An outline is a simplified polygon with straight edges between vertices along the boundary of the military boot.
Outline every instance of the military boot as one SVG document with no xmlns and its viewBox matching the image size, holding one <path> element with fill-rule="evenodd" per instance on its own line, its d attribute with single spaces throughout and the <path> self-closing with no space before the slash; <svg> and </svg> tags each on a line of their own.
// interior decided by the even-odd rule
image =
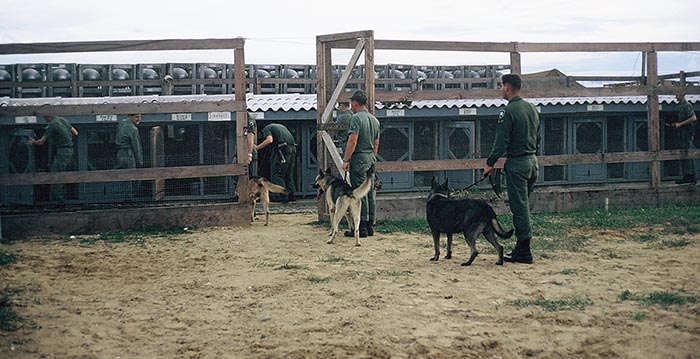
<svg viewBox="0 0 700 359">
<path fill-rule="evenodd" d="M 374 234 L 374 222 L 375 221 L 371 220 L 367 222 L 367 235 L 369 236 L 373 236 Z"/>
<path fill-rule="evenodd" d="M 362 238 L 366 238 L 368 235 L 368 221 L 361 220 L 360 222 L 359 231 L 359 237 Z M 347 237 L 354 237 L 354 230 L 353 229 L 347 231 L 343 234 Z"/>
<path fill-rule="evenodd" d="M 530 240 L 523 240 L 517 239 L 516 246 L 512 252 L 508 254 L 504 255 L 504 261 L 508 262 L 531 264 L 533 263 L 532 255 L 530 249 Z"/>
</svg>

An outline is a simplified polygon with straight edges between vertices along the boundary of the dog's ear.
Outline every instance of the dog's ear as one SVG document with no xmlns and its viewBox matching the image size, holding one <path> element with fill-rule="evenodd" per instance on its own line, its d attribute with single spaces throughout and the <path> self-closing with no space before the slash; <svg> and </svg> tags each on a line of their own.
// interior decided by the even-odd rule
<svg viewBox="0 0 700 359">
<path fill-rule="evenodd" d="M 332 174 L 331 167 L 329 166 L 326 170 L 326 174 L 330 174 L 328 175 Z"/>
<path fill-rule="evenodd" d="M 449 179 L 450 178 L 446 178 L 445 182 L 444 182 L 443 186 L 448 189 L 449 187 L 448 183 Z"/>
<path fill-rule="evenodd" d="M 319 176 L 324 176 L 324 171 L 321 169 L 320 168 L 318 172 Z"/>
<path fill-rule="evenodd" d="M 437 180 L 435 176 L 432 177 L 431 187 L 434 188 L 437 186 Z"/>
</svg>

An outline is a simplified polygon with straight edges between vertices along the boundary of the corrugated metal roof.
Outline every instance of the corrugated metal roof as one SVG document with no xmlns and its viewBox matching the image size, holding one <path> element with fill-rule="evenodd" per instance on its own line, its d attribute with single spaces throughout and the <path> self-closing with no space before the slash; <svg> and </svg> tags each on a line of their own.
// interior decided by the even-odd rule
<svg viewBox="0 0 700 359">
<path fill-rule="evenodd" d="M 140 96 L 89 98 L 40 98 L 36 99 L 0 98 L 0 108 L 10 106 L 77 105 L 130 103 L 171 103 L 180 102 L 185 103 L 234 101 L 234 95 L 187 95 L 185 96 Z M 316 109 L 316 94 L 293 94 L 257 95 L 247 94 L 247 105 L 250 111 L 256 112 L 263 111 L 310 111 Z M 391 108 L 424 109 L 439 108 L 465 108 L 496 107 L 505 106 L 508 101 L 501 99 L 458 99 L 454 100 L 423 100 L 413 101 L 409 104 L 393 104 L 389 106 L 377 103 L 376 109 Z M 646 104 L 647 96 L 620 96 L 618 97 L 574 97 L 540 98 L 526 98 L 526 100 L 536 106 L 596 104 Z M 677 103 L 674 95 L 659 96 L 659 103 L 664 104 Z M 700 103 L 700 95 L 686 95 L 687 100 L 692 103 Z"/>
</svg>

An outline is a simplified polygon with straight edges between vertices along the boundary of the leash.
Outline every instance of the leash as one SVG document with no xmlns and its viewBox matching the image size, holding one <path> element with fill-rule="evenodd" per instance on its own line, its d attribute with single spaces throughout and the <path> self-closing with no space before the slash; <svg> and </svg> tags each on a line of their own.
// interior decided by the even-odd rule
<svg viewBox="0 0 700 359">
<path fill-rule="evenodd" d="M 482 182 L 487 178 L 489 178 L 489 182 L 492 189 L 496 195 L 499 199 L 503 200 L 499 192 L 501 192 L 497 189 L 493 179 L 494 175 L 499 177 L 501 176 L 501 170 L 499 169 L 494 169 L 492 173 L 491 173 L 487 176 L 483 176 L 482 178 L 461 190 L 463 191 L 467 191 L 471 188 Z M 500 182 L 500 177 L 499 179 Z"/>
</svg>

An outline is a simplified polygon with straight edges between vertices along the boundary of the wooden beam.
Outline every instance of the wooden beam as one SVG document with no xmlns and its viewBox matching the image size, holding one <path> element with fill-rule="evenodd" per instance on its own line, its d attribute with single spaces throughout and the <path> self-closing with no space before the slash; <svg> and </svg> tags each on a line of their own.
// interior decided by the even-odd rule
<svg viewBox="0 0 700 359">
<path fill-rule="evenodd" d="M 345 172 L 342 167 L 343 167 L 343 160 L 334 144 L 333 140 L 327 132 L 322 130 L 322 131 L 317 132 L 319 137 L 322 138 L 324 144 L 333 161 L 334 164 L 339 172 L 344 179 L 345 176 Z"/>
<path fill-rule="evenodd" d="M 522 74 L 521 59 L 520 53 L 518 52 L 512 52 L 510 53 L 511 73 L 516 74 Z"/>
<path fill-rule="evenodd" d="M 560 155 L 538 156 L 538 164 L 545 167 L 550 166 L 587 164 L 600 164 L 623 163 L 658 161 L 667 161 L 685 159 L 700 159 L 700 150 L 695 149 L 691 150 L 664 150 L 656 153 L 644 152 L 634 152 L 591 154 L 574 154 Z M 377 170 L 383 172 L 441 171 L 446 170 L 467 170 L 484 169 L 486 162 L 485 158 L 478 159 L 456 160 L 434 160 L 412 161 L 390 162 L 381 162 L 377 163 Z M 497 162 L 496 167 L 502 167 L 506 159 L 501 159 Z"/>
<path fill-rule="evenodd" d="M 326 123 L 330 118 L 336 102 L 337 102 L 340 95 L 343 91 L 350 76 L 362 52 L 365 45 L 365 39 L 359 39 L 354 52 L 349 61 L 349 62 L 337 84 L 330 98 L 327 102 L 321 118 L 321 123 Z"/>
<path fill-rule="evenodd" d="M 683 73 L 687 79 L 688 78 L 696 77 L 700 76 L 700 71 L 697 71 L 687 72 L 682 71 L 678 73 L 659 75 L 658 78 L 662 80 L 675 79 L 680 79 L 681 77 L 681 73 Z"/>
<path fill-rule="evenodd" d="M 477 42 L 438 41 L 424 41 L 402 40 L 382 40 L 378 39 L 374 41 L 376 50 L 393 50 L 446 51 L 487 52 L 515 52 L 516 50 L 513 43 Z"/>
<path fill-rule="evenodd" d="M 6 174 L 0 175 L 0 185 L 5 186 L 77 183 L 110 182 L 144 180 L 159 180 L 185 178 L 217 177 L 228 176 L 238 176 L 247 174 L 247 166 L 235 164 L 228 165 L 190 166 L 128 169 L 89 171 L 47 172 L 20 174 Z"/>
<path fill-rule="evenodd" d="M 336 42 L 341 41 L 351 40 L 355 41 L 360 38 L 366 38 L 372 36 L 373 30 L 366 30 L 364 31 L 360 31 L 341 33 L 322 35 L 317 36 L 317 42 L 326 43 L 331 48 L 338 48 L 332 43 Z"/>
<path fill-rule="evenodd" d="M 70 115 L 94 115 L 125 114 L 135 113 L 146 114 L 171 113 L 218 112 L 227 112 L 245 111 L 247 105 L 243 102 L 231 101 L 210 102 L 174 102 L 152 103 L 129 103 L 95 104 L 59 105 L 19 106 L 8 106 L 0 107 L 0 116 L 19 116 Z"/>
<path fill-rule="evenodd" d="M 657 51 L 680 51 L 684 52 L 691 51 L 700 51 L 700 42 L 640 43 L 627 43 L 623 42 L 617 43 L 606 43 L 603 42 L 599 43 L 518 43 L 518 48 L 520 52 L 634 52 Z"/>
<path fill-rule="evenodd" d="M 180 39 L 158 40 L 135 40 L 113 41 L 71 42 L 22 43 L 0 44 L 0 55 L 19 54 L 78 53 L 87 52 L 141 51 L 182 50 L 232 49 L 244 48 L 244 39 L 240 38 L 234 39 Z"/>
<path fill-rule="evenodd" d="M 658 60 L 656 51 L 651 51 L 647 53 L 647 84 L 652 90 L 649 94 L 647 99 L 648 119 L 648 129 L 649 151 L 656 154 L 660 149 L 660 118 L 658 96 L 654 91 L 658 86 Z M 661 164 L 658 160 L 650 163 L 650 187 L 653 189 L 658 189 L 661 183 Z"/>
<path fill-rule="evenodd" d="M 248 120 L 247 105 L 236 112 L 236 131 L 235 135 L 236 141 L 236 162 L 245 169 L 246 174 L 248 174 L 248 139 L 244 134 L 244 130 L 247 126 Z M 234 90 L 234 94 L 235 98 L 238 103 L 246 104 L 246 87 L 245 64 L 245 52 L 242 46 L 239 48 L 234 49 L 234 77 L 235 81 Z M 238 176 L 238 179 L 235 190 L 239 198 L 239 201 L 246 202 L 249 195 L 248 188 L 249 175 Z"/>
<path fill-rule="evenodd" d="M 672 87 L 665 86 L 663 87 L 658 87 L 654 90 L 657 95 L 674 95 L 683 93 L 689 95 L 693 94 L 696 95 L 700 94 L 700 86 L 690 86 L 682 87 L 678 86 Z"/>
</svg>

